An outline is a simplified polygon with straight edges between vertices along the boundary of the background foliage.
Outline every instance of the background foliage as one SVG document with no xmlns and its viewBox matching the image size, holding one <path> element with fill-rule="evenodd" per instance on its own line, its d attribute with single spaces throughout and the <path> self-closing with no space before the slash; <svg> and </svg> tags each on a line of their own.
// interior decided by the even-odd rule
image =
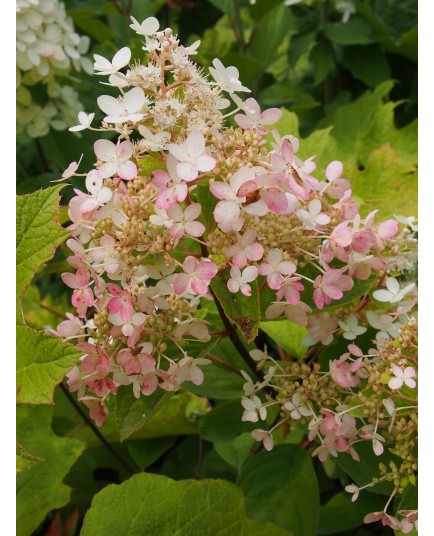
<svg viewBox="0 0 434 536">
<path fill-rule="evenodd" d="M 60 245 L 67 234 L 58 227 L 67 221 L 66 209 L 56 213 L 60 187 L 46 189 L 72 161 L 83 155 L 84 165 L 91 166 L 93 134 L 87 133 L 52 132 L 35 141 L 22 134 L 18 137 L 17 193 L 29 195 L 19 198 L 17 233 L 18 356 L 17 379 L 19 405 L 17 413 L 18 535 L 114 535 L 164 534 L 267 535 L 390 534 L 390 529 L 362 525 L 364 515 L 383 506 L 382 498 L 368 491 L 354 505 L 342 489 L 350 481 L 345 464 L 312 460 L 309 451 L 297 447 L 303 437 L 295 432 L 280 438 L 280 444 L 270 453 L 260 452 L 250 435 L 253 425 L 241 422 L 242 378 L 217 364 L 206 370 L 204 383 L 162 399 L 136 400 L 120 392 L 102 433 L 106 444 L 91 431 L 58 384 L 77 356 L 74 349 L 41 332 L 47 326 L 54 328 L 68 308 L 69 298 L 58 274 L 65 270 L 65 245 Z M 164 26 L 171 26 L 185 43 L 203 41 L 196 61 L 206 68 L 216 56 L 226 65 L 237 65 L 241 79 L 261 105 L 286 108 L 277 129 L 303 138 L 301 158 L 315 154 L 319 168 L 336 158 L 344 162 L 345 176 L 353 182 L 355 194 L 366 201 L 362 213 L 378 205 L 382 216 L 416 214 L 417 114 L 417 0 L 372 0 L 337 2 L 322 0 L 299 1 L 257 0 L 255 4 L 234 0 L 117 0 L 72 0 L 65 3 L 79 33 L 91 36 L 91 51 L 110 58 L 121 46 L 130 45 L 137 58 L 141 53 L 128 26 L 130 14 L 140 20 L 155 14 Z M 304 330 L 284 321 L 259 323 L 259 315 L 249 310 L 244 313 L 258 319 L 252 337 L 301 357 Z M 216 339 L 204 349 L 198 345 L 197 354 L 210 352 L 236 370 L 247 368 L 228 339 Z M 100 86 L 84 72 L 73 82 L 88 113 L 95 110 Z M 369 473 L 369 454 L 361 462 L 359 475 L 350 475 L 357 481 Z M 402 508 L 411 508 L 415 497 L 404 497 Z M 69 188 L 62 191 L 63 203 L 70 195 Z"/>
</svg>

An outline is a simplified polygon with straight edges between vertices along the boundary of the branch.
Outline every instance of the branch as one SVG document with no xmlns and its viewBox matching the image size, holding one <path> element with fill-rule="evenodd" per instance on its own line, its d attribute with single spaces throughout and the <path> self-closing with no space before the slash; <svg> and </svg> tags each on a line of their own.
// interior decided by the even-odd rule
<svg viewBox="0 0 434 536">
<path fill-rule="evenodd" d="M 63 382 L 59 384 L 65 395 L 71 404 L 83 420 L 90 428 L 93 432 L 98 438 L 104 446 L 110 453 L 124 468 L 130 475 L 136 474 L 134 470 L 116 451 L 96 427 L 92 420 L 86 414 L 74 398 L 70 393 L 68 389 Z"/>
</svg>

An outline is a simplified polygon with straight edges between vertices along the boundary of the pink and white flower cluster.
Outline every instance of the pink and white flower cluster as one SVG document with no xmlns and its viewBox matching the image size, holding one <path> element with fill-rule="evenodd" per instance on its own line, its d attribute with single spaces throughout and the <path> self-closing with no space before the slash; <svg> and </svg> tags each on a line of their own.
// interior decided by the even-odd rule
<svg viewBox="0 0 434 536">
<path fill-rule="evenodd" d="M 72 290 L 72 304 L 77 312 L 59 325 L 57 335 L 75 340 L 83 356 L 68 375 L 68 385 L 89 408 L 91 417 L 101 426 L 108 415 L 107 400 L 121 388 L 130 388 L 135 397 L 148 396 L 157 390 L 176 391 L 186 380 L 200 385 L 207 360 L 190 352 L 189 341 L 210 341 L 205 302 L 216 299 L 214 285 L 218 278 L 228 300 L 260 299 L 264 320 L 283 318 L 305 332 L 308 365 L 291 360 L 276 361 L 260 348 L 250 354 L 264 373 L 256 384 L 247 374 L 242 403 L 244 421 L 265 423 L 251 434 L 269 450 L 273 449 L 273 433 L 282 423 L 305 427 L 309 443 L 316 443 L 312 453 L 322 461 L 345 453 L 358 460 L 357 442 L 370 442 L 375 455 L 382 456 L 398 411 L 401 418 L 410 414 L 398 401 L 412 398 L 418 369 L 413 356 L 416 297 L 415 283 L 395 277 L 397 262 L 408 252 L 399 245 L 405 229 L 408 246 L 415 232 L 403 221 L 378 219 L 378 210 L 364 216 L 358 210 L 341 162 L 332 161 L 324 171 L 315 169 L 314 155 L 303 159 L 299 141 L 289 133 L 283 136 L 268 129 L 282 117 L 279 109 L 262 110 L 251 96 L 244 101 L 236 94 L 250 91 L 238 80 L 238 71 L 215 59 L 208 78 L 191 60 L 199 43 L 184 48 L 169 28 L 158 32 L 158 21 L 152 18 L 130 25 L 144 40 L 145 59 L 135 62 L 127 46 L 108 59 L 95 55 L 94 70 L 121 92 L 118 98 L 102 95 L 97 102 L 104 115 L 100 129 L 91 127 L 93 115 L 82 113 L 74 130 L 88 128 L 111 136 L 94 142 L 95 168 L 78 174 L 79 164 L 72 162 L 62 178 L 83 177 L 85 189 L 76 189 L 68 209 L 73 237 L 67 243 L 73 254 L 67 259 L 72 269 L 61 277 Z M 317 358 L 333 340 L 346 340 L 345 351 L 327 359 L 327 370 L 322 370 Z M 268 407 L 278 405 L 281 420 L 267 430 Z M 366 403 L 367 393 L 381 378 L 374 405 Z M 406 352 L 397 352 L 396 340 L 405 345 Z M 227 125 L 224 119 L 233 115 L 236 126 Z"/>
</svg>

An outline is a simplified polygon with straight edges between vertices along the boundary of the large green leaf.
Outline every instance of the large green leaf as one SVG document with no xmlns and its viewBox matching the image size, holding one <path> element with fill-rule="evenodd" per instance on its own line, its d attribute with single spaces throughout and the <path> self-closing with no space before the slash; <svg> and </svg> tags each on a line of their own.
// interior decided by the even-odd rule
<svg viewBox="0 0 434 536">
<path fill-rule="evenodd" d="M 30 536 L 51 510 L 60 508 L 69 502 L 70 490 L 62 481 L 83 450 L 83 444 L 79 441 L 68 438 L 55 436 L 51 428 L 51 422 L 53 409 L 51 407 L 22 405 L 17 407 L 17 438 L 20 444 L 34 456 L 40 457 L 44 460 L 34 464 L 29 470 L 17 475 L 17 536 Z"/>
<path fill-rule="evenodd" d="M 282 3 L 270 11 L 264 18 L 255 34 L 252 42 L 250 48 L 251 55 L 260 62 L 265 69 L 275 57 L 277 50 L 288 34 L 288 29 L 291 23 L 292 19 L 291 11 Z"/>
<path fill-rule="evenodd" d="M 69 232 L 61 228 L 58 223 L 59 192 L 64 185 L 41 190 L 28 195 L 17 197 L 16 216 L 16 271 L 17 297 L 21 297 L 24 291 L 30 283 L 36 270 L 53 256 L 57 246 L 68 236 Z"/>
<path fill-rule="evenodd" d="M 225 314 L 231 322 L 235 323 L 247 342 L 253 341 L 257 335 L 260 319 L 260 307 L 258 287 L 256 281 L 250 284 L 252 291 L 249 297 L 245 296 L 240 292 L 232 293 L 228 290 L 226 280 L 216 277 L 211 283 L 211 287 Z M 227 278 L 227 274 L 224 276 Z"/>
<path fill-rule="evenodd" d="M 81 354 L 72 346 L 50 335 L 34 331 L 26 326 L 18 325 L 16 329 L 17 343 L 17 355 L 16 364 L 17 376 L 16 380 L 17 388 L 17 402 L 33 404 L 51 404 L 53 400 L 54 387 L 61 382 L 65 374 L 73 365 Z"/>
<path fill-rule="evenodd" d="M 381 510 L 384 506 L 384 498 L 371 494 L 362 492 L 356 502 L 352 502 L 350 493 L 340 492 L 332 497 L 320 510 L 320 519 L 318 532 L 318 536 L 333 535 L 337 533 L 354 529 L 359 526 L 363 525 L 364 518 L 368 513 Z"/>
<path fill-rule="evenodd" d="M 239 471 L 240 471 L 244 463 L 251 452 L 255 442 L 250 433 L 243 433 L 236 437 L 224 440 L 214 442 L 214 447 L 218 454 L 230 465 L 234 467 Z"/>
<path fill-rule="evenodd" d="M 135 399 L 131 386 L 121 386 L 116 393 L 116 416 L 118 424 L 121 443 L 132 434 L 140 429 L 157 411 L 163 407 L 165 403 L 173 393 L 163 391 L 162 389 L 158 389 L 152 394 L 148 396 L 141 396 Z"/>
<path fill-rule="evenodd" d="M 358 444 L 354 447 L 359 455 L 361 462 L 355 462 L 350 455 L 345 454 L 341 454 L 337 457 L 336 462 L 353 480 L 360 488 L 371 482 L 374 477 L 378 478 L 380 474 L 379 464 L 383 463 L 387 466 L 393 458 L 387 449 L 381 456 L 376 456 L 373 451 L 371 442 L 363 442 Z M 365 488 L 369 492 L 388 495 L 393 491 L 393 484 L 387 481 L 383 481 L 372 487 Z"/>
<path fill-rule="evenodd" d="M 364 82 L 369 86 L 374 87 L 386 80 L 390 80 L 391 72 L 389 64 L 380 46 L 376 45 L 369 45 L 367 46 L 352 46 L 344 48 L 344 54 L 341 62 L 344 67 L 349 70 L 354 77 Z"/>
<path fill-rule="evenodd" d="M 348 22 L 330 23 L 326 24 L 324 30 L 325 35 L 332 41 L 340 45 L 365 45 L 375 43 L 377 39 L 374 33 L 372 26 L 363 18 L 356 15 L 351 18 Z"/>
<path fill-rule="evenodd" d="M 29 470 L 35 462 L 45 461 L 40 458 L 34 456 L 27 452 L 21 445 L 17 443 L 16 448 L 16 472 L 19 473 Z"/>
<path fill-rule="evenodd" d="M 199 432 L 202 438 L 212 442 L 217 441 L 224 441 L 234 437 L 240 433 L 254 430 L 256 427 L 255 423 L 241 421 L 243 409 L 239 400 L 231 400 L 217 405 L 206 415 L 200 420 L 199 427 Z"/>
<path fill-rule="evenodd" d="M 307 335 L 307 329 L 288 320 L 277 320 L 275 321 L 265 321 L 260 323 L 260 329 L 263 331 L 277 343 L 280 347 L 291 355 L 301 359 L 309 348 L 302 343 L 302 339 Z"/>
<path fill-rule="evenodd" d="M 25 325 L 18 304 L 17 311 L 17 394 L 17 402 L 37 404 L 48 404 L 52 403 L 54 389 L 74 363 L 80 354 L 71 346 L 47 334 L 34 331 Z M 34 272 L 44 263 L 52 257 L 56 248 L 69 234 L 58 225 L 59 190 L 64 186 L 57 186 L 17 198 L 17 248 L 16 252 L 17 274 L 17 297 L 18 303 L 32 280 Z"/>
<path fill-rule="evenodd" d="M 191 480 L 175 481 L 163 476 L 151 474 L 142 474 L 134 476 L 119 486 L 110 485 L 96 495 L 84 521 L 81 536 L 109 536 L 118 534 L 124 536 L 141 536 L 145 534 L 163 536 L 202 536 L 206 534 L 211 536 L 289 536 L 287 532 L 269 523 L 250 520 L 247 516 L 244 507 L 244 497 L 237 487 L 224 480 L 207 480 L 197 481 Z"/>
<path fill-rule="evenodd" d="M 346 169 L 346 175 L 352 183 L 353 194 L 363 200 L 361 210 L 362 214 L 366 214 L 379 207 L 381 218 L 391 217 L 395 214 L 400 214 L 406 216 L 416 215 L 418 200 L 416 170 L 408 171 L 408 167 L 400 161 L 400 157 L 387 142 L 371 153 L 365 169 L 359 170 L 354 166 L 348 165 Z"/>
<path fill-rule="evenodd" d="M 246 498 L 246 510 L 249 515 L 258 520 L 268 520 L 292 532 L 298 536 L 317 536 L 317 532 L 319 516 L 319 493 L 317 479 L 313 468 L 310 454 L 293 445 L 278 445 L 271 452 L 263 451 L 245 464 L 237 483 L 244 491 Z"/>
</svg>

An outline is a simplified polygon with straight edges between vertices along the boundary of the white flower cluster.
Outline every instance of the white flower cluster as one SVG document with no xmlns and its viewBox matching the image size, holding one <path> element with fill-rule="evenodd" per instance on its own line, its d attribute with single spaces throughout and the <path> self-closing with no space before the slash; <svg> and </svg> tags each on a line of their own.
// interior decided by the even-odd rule
<svg viewBox="0 0 434 536">
<path fill-rule="evenodd" d="M 49 129 L 64 130 L 81 108 L 77 93 L 64 80 L 71 70 L 92 72 L 92 63 L 83 56 L 87 51 L 90 43 L 89 36 L 81 36 L 76 33 L 72 22 L 66 15 L 64 4 L 56 0 L 17 0 L 16 7 L 17 16 L 16 27 L 17 103 L 17 132 L 24 130 L 32 137 L 39 137 L 48 133 Z M 32 98 L 33 91 L 27 88 L 39 83 L 45 86 L 41 96 L 41 102 L 35 103 Z"/>
</svg>

